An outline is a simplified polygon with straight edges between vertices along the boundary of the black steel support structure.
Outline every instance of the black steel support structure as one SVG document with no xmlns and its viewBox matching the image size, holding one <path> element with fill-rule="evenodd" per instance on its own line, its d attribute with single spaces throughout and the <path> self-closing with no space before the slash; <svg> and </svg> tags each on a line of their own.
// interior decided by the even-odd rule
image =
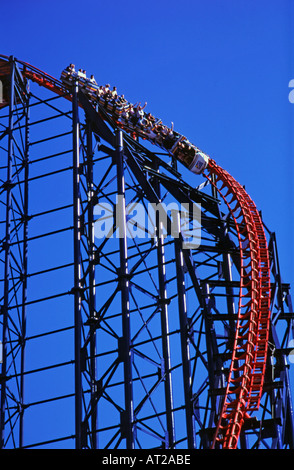
<svg viewBox="0 0 294 470">
<path fill-rule="evenodd" d="M 134 448 L 134 420 L 133 397 L 132 360 L 132 350 L 130 324 L 130 292 L 128 260 L 128 255 L 126 219 L 125 185 L 124 166 L 123 140 L 122 131 L 118 130 L 116 134 L 116 149 L 117 187 L 118 203 L 116 209 L 116 222 L 118 227 L 118 231 L 120 254 L 120 263 L 118 267 L 118 272 L 119 286 L 121 293 L 122 323 L 122 336 L 119 344 L 121 359 L 124 365 L 124 379 L 125 401 L 125 407 L 121 417 L 122 435 L 126 440 L 126 446 L 129 450 Z"/>
<path fill-rule="evenodd" d="M 170 338 L 169 340 L 169 321 L 168 306 L 169 302 L 167 294 L 166 255 L 165 257 L 164 234 L 164 230 L 163 221 L 159 218 L 160 212 L 157 211 L 156 215 L 155 234 L 155 242 L 157 246 L 158 279 L 159 297 L 159 305 L 161 317 L 162 346 L 163 358 L 163 369 L 165 392 L 165 396 L 167 423 L 166 441 L 165 444 L 168 449 L 173 449 L 176 441 L 173 408 L 174 408 L 172 376 L 171 371 Z M 160 207 L 161 201 L 161 188 L 158 180 L 154 179 L 153 185 L 157 196 L 156 204 Z M 154 171 L 159 171 L 158 165 L 154 164 Z"/>
<path fill-rule="evenodd" d="M 177 277 L 178 306 L 179 310 L 180 335 L 181 337 L 181 349 L 183 369 L 183 382 L 185 401 L 186 427 L 187 429 L 187 444 L 190 449 L 196 448 L 196 441 L 192 403 L 193 394 L 191 370 L 190 345 L 190 334 L 191 334 L 188 316 L 187 307 L 186 290 L 184 268 L 184 260 L 182 242 L 180 229 L 178 235 L 175 239 L 175 257 Z M 178 226 L 180 226 L 180 221 L 178 221 Z"/>
<path fill-rule="evenodd" d="M 24 370 L 26 331 L 27 266 L 28 260 L 27 246 L 28 230 L 28 189 L 29 119 L 29 96 L 25 82 L 22 77 L 13 56 L 9 62 L 9 80 L 4 91 L 9 95 L 8 115 L 4 116 L 8 127 L 2 128 L 1 141 L 2 154 L 1 179 L 1 195 L 3 203 L 1 211 L 1 226 L 5 225 L 5 229 L 1 234 L 1 249 L 4 268 L 1 272 L 1 281 L 2 287 L 0 297 L 2 330 L 1 335 L 1 355 L 2 359 L 1 370 L 1 399 L 0 410 L 1 448 L 5 448 L 9 434 L 15 433 L 15 441 L 21 449 L 23 445 L 24 393 Z M 11 413 L 11 407 L 15 410 Z"/>
<path fill-rule="evenodd" d="M 82 289 L 81 244 L 81 204 L 80 181 L 80 135 L 78 107 L 78 84 L 75 83 L 73 89 L 73 98 L 72 102 L 73 106 L 73 192 L 74 249 L 74 286 L 73 290 L 74 300 L 74 314 L 75 336 L 75 418 L 76 440 L 76 448 L 80 449 L 82 446 L 82 378 L 81 355 L 82 341 L 81 337 L 82 331 Z"/>
<path fill-rule="evenodd" d="M 176 449 L 209 449 L 224 394 L 232 349 L 240 284 L 239 248 L 236 231 L 227 208 L 210 185 L 191 175 L 152 146 L 135 140 L 113 122 L 104 108 L 94 107 L 76 84 L 65 99 L 31 84 L 30 93 L 21 73 L 22 65 L 11 59 L 0 66 L 7 106 L 0 108 L 0 248 L 0 318 L 2 345 L 1 396 L 1 448 Z M 241 448 L 294 448 L 293 418 L 290 376 L 294 329 L 290 287 L 281 277 L 275 234 L 268 231 L 272 276 L 272 314 L 267 375 L 260 410 L 246 420 L 240 441 Z M 199 246 L 184 246 L 181 222 L 171 230 L 171 210 L 184 204 L 201 206 L 201 238 Z M 162 208 L 161 217 L 152 218 L 150 205 Z"/>
<path fill-rule="evenodd" d="M 29 95 L 24 104 L 25 118 L 25 128 L 24 157 L 22 165 L 24 168 L 24 188 L 23 211 L 23 253 L 22 257 L 23 261 L 22 280 L 22 296 L 21 319 L 21 337 L 20 341 L 21 345 L 20 385 L 20 395 L 21 399 L 20 408 L 20 420 L 19 437 L 20 449 L 23 445 L 24 429 L 24 422 L 25 388 L 24 380 L 25 364 L 25 355 L 26 333 L 27 310 L 26 305 L 28 281 L 28 233 L 29 211 Z"/>
<path fill-rule="evenodd" d="M 97 326 L 96 307 L 95 271 L 96 263 L 96 254 L 94 230 L 94 212 L 96 200 L 93 177 L 93 135 L 91 123 L 87 119 L 80 125 L 78 90 L 77 83 L 73 88 L 73 96 L 72 100 L 73 110 L 72 116 L 73 134 L 73 211 L 74 287 L 72 291 L 74 297 L 75 353 L 75 411 L 76 427 L 75 436 L 76 448 L 97 448 L 98 444 L 97 421 L 97 402 L 98 390 L 96 360 L 96 330 Z"/>
<path fill-rule="evenodd" d="M 13 59 L 11 62 L 10 77 L 10 94 L 9 117 L 8 151 L 7 158 L 6 202 L 6 219 L 5 249 L 4 291 L 3 308 L 3 322 L 2 345 L 3 350 L 2 369 L 1 375 L 2 379 L 1 396 L 1 448 L 4 443 L 4 431 L 5 415 L 6 393 L 6 382 L 3 380 L 6 375 L 7 363 L 7 339 L 8 319 L 9 297 L 9 285 L 11 257 L 11 235 L 12 187 L 12 173 L 13 151 L 14 112 L 15 98 L 15 67 Z"/>
<path fill-rule="evenodd" d="M 94 222 L 94 210 L 96 198 L 95 199 L 93 176 L 93 138 L 92 129 L 90 123 L 86 122 L 86 158 L 85 163 L 86 167 L 85 171 L 86 175 L 87 201 L 87 214 L 88 218 L 87 225 L 87 237 L 88 255 L 89 263 L 88 268 L 89 290 L 88 294 L 89 310 L 89 329 L 88 336 L 90 352 L 89 374 L 91 387 L 91 392 L 90 407 L 91 413 L 89 418 L 91 425 L 89 426 L 90 434 L 89 438 L 91 443 L 90 447 L 94 449 L 98 448 L 97 417 L 97 378 L 96 355 L 96 309 L 95 297 L 96 293 L 95 286 L 95 245 Z"/>
</svg>

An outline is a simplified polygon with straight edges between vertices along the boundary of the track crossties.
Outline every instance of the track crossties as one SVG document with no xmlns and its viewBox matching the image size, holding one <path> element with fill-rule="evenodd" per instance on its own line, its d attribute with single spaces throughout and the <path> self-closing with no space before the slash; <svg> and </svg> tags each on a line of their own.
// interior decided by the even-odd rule
<svg viewBox="0 0 294 470">
<path fill-rule="evenodd" d="M 224 448 L 236 448 L 243 423 L 249 412 L 257 410 L 260 403 L 265 375 L 270 315 L 270 265 L 266 238 L 259 213 L 254 203 L 241 185 L 227 172 L 217 165 L 214 161 L 210 159 L 209 166 L 210 174 L 205 175 L 215 187 L 227 205 L 235 224 L 239 241 L 241 270 L 240 285 L 240 292 L 236 330 L 231 362 L 225 396 L 213 443 L 213 448 L 217 440 Z M 211 174 L 217 175 L 215 180 L 211 180 Z"/>
</svg>

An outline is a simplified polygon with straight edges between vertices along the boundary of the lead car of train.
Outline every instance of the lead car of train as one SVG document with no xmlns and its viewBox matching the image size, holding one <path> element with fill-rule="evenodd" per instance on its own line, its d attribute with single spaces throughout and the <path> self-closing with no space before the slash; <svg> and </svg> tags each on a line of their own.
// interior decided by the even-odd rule
<svg viewBox="0 0 294 470">
<path fill-rule="evenodd" d="M 88 79 L 85 71 L 81 69 L 76 72 L 74 64 L 71 64 L 61 72 L 61 80 L 67 88 L 71 88 L 74 82 L 78 82 L 79 87 L 93 104 L 99 103 L 111 116 L 118 125 L 132 135 L 137 135 L 149 141 L 163 149 L 180 161 L 190 170 L 194 173 L 199 174 L 203 172 L 208 163 L 209 157 L 195 146 L 185 137 L 173 130 L 173 125 L 170 127 L 165 126 L 161 121 L 149 113 L 145 112 L 146 103 L 142 107 L 141 103 L 133 104 L 127 101 L 123 95 L 118 95 L 115 85 L 112 90 L 109 84 L 104 86 L 98 85 L 93 75 Z"/>
</svg>

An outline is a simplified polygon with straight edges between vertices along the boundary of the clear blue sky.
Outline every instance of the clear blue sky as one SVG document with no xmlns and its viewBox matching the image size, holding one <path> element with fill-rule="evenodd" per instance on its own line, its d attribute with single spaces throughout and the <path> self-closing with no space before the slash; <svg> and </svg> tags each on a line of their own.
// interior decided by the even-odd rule
<svg viewBox="0 0 294 470">
<path fill-rule="evenodd" d="M 135 0 L 82 2 L 73 0 L 42 2 L 16 0 L 12 3 L 3 2 L 1 6 L 1 53 L 26 61 L 59 78 L 61 71 L 70 61 L 94 74 L 98 82 L 115 84 L 130 101 L 148 101 L 147 109 L 167 122 L 173 121 L 176 129 L 210 155 L 244 185 L 262 213 L 266 224 L 277 233 L 284 280 L 293 282 L 293 189 L 293 159 L 294 105 L 288 101 L 288 83 L 294 76 L 293 2 L 289 0 L 209 0 L 205 2 L 198 0 L 164 0 L 141 2 Z"/>
<path fill-rule="evenodd" d="M 14 56 L 33 65 L 58 78 L 63 68 L 71 62 L 95 75 L 99 83 L 116 85 L 129 101 L 148 102 L 147 110 L 167 123 L 174 122 L 175 129 L 211 156 L 244 186 L 262 212 L 266 225 L 277 234 L 283 280 L 294 285 L 293 262 L 294 152 L 294 105 L 289 102 L 289 81 L 294 78 L 294 6 L 292 0 L 150 0 L 146 2 L 135 0 L 119 0 L 84 2 L 73 0 L 42 2 L 35 0 L 15 0 L 1 3 L 1 54 Z"/>
</svg>

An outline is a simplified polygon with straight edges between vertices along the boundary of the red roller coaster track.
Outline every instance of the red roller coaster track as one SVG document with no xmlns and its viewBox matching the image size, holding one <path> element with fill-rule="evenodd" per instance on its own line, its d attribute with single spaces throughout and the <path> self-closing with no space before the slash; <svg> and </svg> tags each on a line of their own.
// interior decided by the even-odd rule
<svg viewBox="0 0 294 470">
<path fill-rule="evenodd" d="M 270 267 L 267 243 L 259 213 L 254 203 L 241 185 L 227 172 L 217 165 L 214 161 L 210 159 L 209 166 L 210 173 L 217 175 L 214 182 L 209 175 L 206 176 L 217 189 L 229 209 L 237 230 L 239 242 L 241 267 L 240 288 L 237 325 L 231 362 L 225 397 L 213 443 L 213 448 L 217 440 L 222 443 L 223 448 L 236 448 L 243 423 L 249 412 L 257 410 L 259 406 L 264 382 L 269 329 L 270 299 Z M 219 180 L 222 184 L 219 190 L 216 185 Z"/>
<path fill-rule="evenodd" d="M 209 158 L 207 167 L 203 174 L 213 186 L 228 208 L 235 225 L 239 241 L 240 259 L 240 289 L 238 311 L 236 319 L 236 329 L 228 379 L 224 398 L 212 444 L 212 448 L 219 447 L 226 449 L 236 449 L 243 423 L 249 417 L 251 412 L 258 410 L 262 394 L 264 381 L 267 356 L 270 318 L 270 263 L 266 237 L 260 215 L 254 203 L 243 187 L 226 171 L 219 166 L 213 159 Z M 25 77 L 54 92 L 71 100 L 71 95 L 62 82 L 25 62 L 17 61 L 23 67 L 22 73 Z M 2 63 L 10 60 L 7 56 L 1 56 Z"/>
</svg>

